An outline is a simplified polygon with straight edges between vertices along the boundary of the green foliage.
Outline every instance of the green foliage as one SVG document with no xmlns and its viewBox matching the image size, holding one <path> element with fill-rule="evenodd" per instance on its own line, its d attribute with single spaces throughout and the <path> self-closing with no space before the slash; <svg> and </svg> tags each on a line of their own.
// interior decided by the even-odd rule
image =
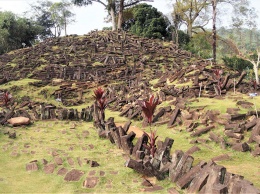
<svg viewBox="0 0 260 194">
<path fill-rule="evenodd" d="M 139 36 L 142 36 L 150 38 L 160 38 L 160 40 L 163 36 L 165 38 L 168 36 L 167 27 L 169 24 L 169 22 L 166 17 L 165 18 L 161 12 L 160 12 L 155 8 L 150 5 L 146 4 L 139 4 L 132 9 L 133 15 L 133 19 L 128 20 L 128 25 L 124 28 L 129 28 L 129 31 Z"/>
<path fill-rule="evenodd" d="M 234 70 L 241 71 L 248 69 L 252 69 L 252 64 L 250 62 L 243 59 L 239 58 L 235 56 L 229 57 L 225 56 L 221 59 L 223 60 L 225 65 L 230 68 Z"/>
<path fill-rule="evenodd" d="M 181 30 L 178 30 L 178 43 L 180 46 L 181 47 L 185 47 L 185 45 L 186 45 L 190 42 L 190 38 L 188 34 L 187 34 Z"/>
<path fill-rule="evenodd" d="M 210 35 L 210 33 L 208 32 L 204 33 L 199 33 L 195 34 L 187 45 L 184 45 L 184 49 L 185 49 L 203 58 L 211 58 L 212 54 L 212 47 L 209 41 Z"/>
<path fill-rule="evenodd" d="M 75 14 L 70 11 L 70 8 L 71 4 L 63 0 L 63 1 L 55 3 L 54 3 L 50 1 L 37 1 L 35 4 L 31 5 L 31 13 L 33 13 L 33 17 L 34 21 L 38 23 L 38 25 L 42 26 L 43 30 L 40 34 L 40 39 L 45 39 L 49 37 L 56 37 L 61 35 L 61 31 L 64 30 L 66 35 L 66 29 L 68 24 L 74 22 L 74 18 L 73 20 Z M 53 35 L 52 31 L 53 29 L 54 33 Z"/>
<path fill-rule="evenodd" d="M 31 20 L 29 19 L 19 17 L 14 14 L 15 13 L 4 11 L 6 12 L 0 12 L 0 46 L 1 44 L 0 50 L 0 54 L 2 54 L 9 51 L 17 49 L 22 48 L 22 43 L 24 43 L 28 46 L 31 46 L 32 42 L 37 38 L 37 36 L 42 29 L 41 27 Z"/>
</svg>

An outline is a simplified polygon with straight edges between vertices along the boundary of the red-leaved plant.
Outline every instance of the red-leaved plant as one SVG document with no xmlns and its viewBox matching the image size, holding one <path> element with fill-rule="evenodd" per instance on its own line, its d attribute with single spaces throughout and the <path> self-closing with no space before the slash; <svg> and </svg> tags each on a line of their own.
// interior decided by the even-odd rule
<svg viewBox="0 0 260 194">
<path fill-rule="evenodd" d="M 147 101 L 139 100 L 138 102 L 142 109 L 142 110 L 146 117 L 150 126 L 151 128 L 151 126 L 153 115 L 155 111 L 155 109 L 159 102 L 159 100 L 160 99 L 156 98 L 152 95 L 151 97 L 150 95 L 149 101 Z"/>
<path fill-rule="evenodd" d="M 145 132 L 144 133 L 148 138 L 148 145 L 144 144 L 142 145 L 149 151 L 153 158 L 157 149 L 156 146 L 156 138 L 157 140 L 158 136 L 156 136 L 156 130 L 152 130 L 151 127 L 153 116 L 154 113 L 157 105 L 158 105 L 159 101 L 159 100 L 156 96 L 155 98 L 152 94 L 149 99 L 148 101 L 139 100 L 138 102 L 141 107 L 144 114 L 147 119 L 150 126 L 150 135 Z"/>
<path fill-rule="evenodd" d="M 7 90 L 5 93 L 4 91 L 3 98 L 3 102 L 4 106 L 7 106 L 10 101 L 11 101 L 12 97 L 12 96 Z"/>
<path fill-rule="evenodd" d="M 156 138 L 157 140 L 158 136 L 156 136 L 156 130 L 150 130 L 150 135 L 145 132 L 144 133 L 148 138 L 148 145 L 144 144 L 143 145 L 148 151 L 149 149 L 149 151 L 153 158 L 154 158 L 155 153 L 157 149 L 155 142 L 156 144 Z"/>
<path fill-rule="evenodd" d="M 95 99 L 99 108 L 101 114 L 101 118 L 104 122 L 105 116 L 105 112 L 104 112 L 107 105 L 105 94 L 104 90 L 102 88 L 98 87 L 95 91 L 94 89 L 94 96 L 93 96 Z"/>
<path fill-rule="evenodd" d="M 257 84 L 256 80 L 252 80 L 251 82 L 253 86 L 255 92 L 257 89 Z"/>
<path fill-rule="evenodd" d="M 221 95 L 222 84 L 222 80 L 221 80 L 223 72 L 221 69 L 217 69 L 213 70 L 213 72 L 217 81 L 217 85 L 218 95 Z"/>
</svg>

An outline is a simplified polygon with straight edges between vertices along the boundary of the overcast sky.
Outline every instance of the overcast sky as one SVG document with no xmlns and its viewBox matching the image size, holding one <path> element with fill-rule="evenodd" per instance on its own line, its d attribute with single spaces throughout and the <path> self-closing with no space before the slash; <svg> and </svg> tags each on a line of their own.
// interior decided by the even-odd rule
<svg viewBox="0 0 260 194">
<path fill-rule="evenodd" d="M 79 35 L 86 34 L 90 31 L 96 29 L 100 30 L 106 26 L 111 26 L 111 23 L 105 23 L 104 18 L 108 15 L 104 8 L 104 6 L 98 3 L 93 3 L 93 5 L 82 7 L 73 7 L 72 10 L 76 15 L 76 23 L 69 25 L 67 30 L 69 34 L 77 34 Z M 36 2 L 36 0 L 0 0 L 0 11 L 11 11 L 22 16 L 22 14 L 30 9 L 30 4 Z M 172 10 L 171 1 L 169 0 L 154 0 L 154 2 L 150 4 L 157 8 L 160 11 L 165 14 L 169 14 Z M 260 18 L 260 1 L 260 0 L 250 0 L 251 6 L 255 8 Z M 54 2 L 58 2 L 61 0 L 50 0 Z M 258 24 L 260 30 L 260 22 Z M 227 13 L 231 11 L 227 10 Z M 228 17 L 226 20 L 228 21 Z M 258 21 L 260 21 L 259 17 Z M 221 21 L 224 22 L 226 21 Z"/>
</svg>

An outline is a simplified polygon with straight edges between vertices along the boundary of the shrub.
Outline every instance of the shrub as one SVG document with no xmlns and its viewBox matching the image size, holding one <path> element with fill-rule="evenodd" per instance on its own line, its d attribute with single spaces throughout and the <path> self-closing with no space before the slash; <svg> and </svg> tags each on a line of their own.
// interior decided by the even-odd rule
<svg viewBox="0 0 260 194">
<path fill-rule="evenodd" d="M 243 59 L 239 58 L 235 56 L 229 57 L 226 56 L 221 59 L 223 60 L 225 65 L 235 71 L 237 71 L 241 72 L 246 69 L 250 68 L 251 70 L 252 66 L 250 62 Z"/>
</svg>

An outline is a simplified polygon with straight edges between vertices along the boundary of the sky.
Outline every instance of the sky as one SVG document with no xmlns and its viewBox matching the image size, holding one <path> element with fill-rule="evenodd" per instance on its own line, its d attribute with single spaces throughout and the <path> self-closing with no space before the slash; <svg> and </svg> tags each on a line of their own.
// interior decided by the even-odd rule
<svg viewBox="0 0 260 194">
<path fill-rule="evenodd" d="M 111 26 L 111 23 L 105 23 L 104 18 L 108 15 L 102 4 L 98 3 L 93 3 L 92 5 L 80 7 L 73 6 L 72 12 L 76 14 L 75 18 L 76 22 L 68 26 L 67 30 L 68 34 L 76 34 L 81 35 L 86 34 L 92 30 L 97 29 L 101 31 L 103 27 L 107 27 Z M 37 0 L 0 0 L 0 11 L 10 11 L 22 17 L 24 12 L 30 10 L 30 4 L 35 3 Z M 169 15 L 172 10 L 171 0 L 154 0 L 154 3 L 148 3 L 155 7 L 164 14 Z M 257 13 L 259 17 L 258 21 L 258 29 L 260 29 L 260 0 L 250 0 L 251 6 L 255 8 Z M 222 23 L 230 19 L 227 18 L 219 22 Z M 227 16 L 231 10 L 226 9 Z M 50 0 L 54 2 L 58 2 L 62 0 Z"/>
</svg>

